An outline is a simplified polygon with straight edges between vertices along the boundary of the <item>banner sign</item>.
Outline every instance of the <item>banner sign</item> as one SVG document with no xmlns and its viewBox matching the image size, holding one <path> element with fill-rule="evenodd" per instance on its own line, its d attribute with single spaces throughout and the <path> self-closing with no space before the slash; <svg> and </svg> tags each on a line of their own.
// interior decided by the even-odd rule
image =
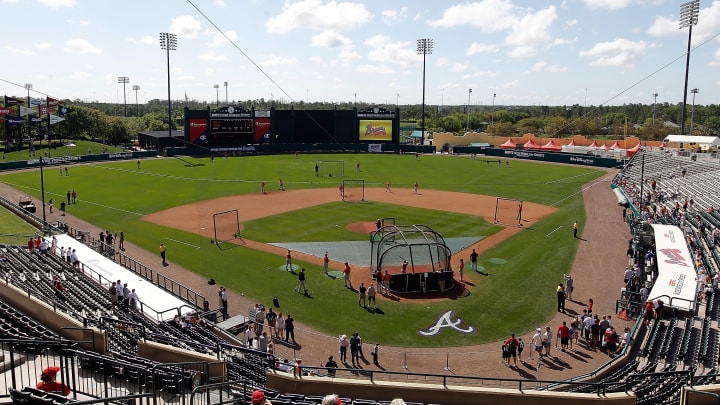
<svg viewBox="0 0 720 405">
<path fill-rule="evenodd" d="M 203 145 L 207 143 L 208 139 L 208 135 L 207 131 L 208 127 L 207 123 L 207 119 L 201 118 L 194 118 L 189 120 L 189 139 L 190 143 L 195 144 L 199 144 Z"/>
<path fill-rule="evenodd" d="M 271 136 L 270 132 L 271 128 L 271 118 L 256 118 L 254 121 L 254 127 L 255 141 L 256 143 L 269 142 L 271 141 Z"/>
<path fill-rule="evenodd" d="M 697 275 L 694 263 L 682 231 L 679 227 L 659 224 L 652 224 L 657 254 L 656 258 L 658 270 L 658 276 L 648 297 L 653 300 L 660 299 L 668 306 L 686 310 L 690 310 L 696 298 L 696 281 Z"/>
<path fill-rule="evenodd" d="M 392 120 L 359 120 L 359 141 L 392 141 Z"/>
</svg>

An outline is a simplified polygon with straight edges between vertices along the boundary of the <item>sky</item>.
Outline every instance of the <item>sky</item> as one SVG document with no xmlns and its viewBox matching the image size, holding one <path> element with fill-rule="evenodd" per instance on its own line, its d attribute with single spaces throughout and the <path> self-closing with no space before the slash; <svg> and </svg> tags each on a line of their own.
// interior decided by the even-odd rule
<svg viewBox="0 0 720 405">
<path fill-rule="evenodd" d="M 0 95 L 26 96 L 25 83 L 32 84 L 31 98 L 46 95 L 63 99 L 123 103 L 123 87 L 117 77 L 129 77 L 125 90 L 128 104 L 167 97 L 168 53 L 160 48 L 159 33 L 166 32 L 177 34 L 177 49 L 169 52 L 171 95 L 173 100 L 190 99 L 224 104 L 224 100 L 270 99 L 287 101 L 363 102 L 389 106 L 422 103 L 423 88 L 423 55 L 417 53 L 417 39 L 432 39 L 432 53 L 425 55 L 425 100 L 427 105 L 526 105 L 614 105 L 682 102 L 688 29 L 679 27 L 680 0 L 486 0 L 471 2 L 415 0 L 396 1 L 258 0 L 0 0 L 6 41 L 0 47 Z M 701 0 L 698 23 L 693 29 L 687 104 L 693 100 L 689 89 L 697 88 L 696 104 L 720 104 L 720 1 Z"/>
</svg>

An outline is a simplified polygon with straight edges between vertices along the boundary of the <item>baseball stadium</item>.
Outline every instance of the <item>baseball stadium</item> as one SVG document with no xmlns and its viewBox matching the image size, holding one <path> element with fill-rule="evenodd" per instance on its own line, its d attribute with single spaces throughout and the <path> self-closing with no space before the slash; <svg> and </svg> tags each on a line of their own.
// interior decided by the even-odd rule
<svg viewBox="0 0 720 405">
<path fill-rule="evenodd" d="M 297 111 L 258 113 L 225 107 L 215 111 L 186 111 L 186 133 L 178 138 L 181 145 L 154 151 L 91 154 L 5 163 L 1 176 L 0 193 L 3 197 L 2 298 L 3 383 L 14 403 L 68 401 L 68 397 L 40 392 L 34 388 L 52 373 L 52 383 L 68 386 L 72 401 L 250 403 L 259 391 L 274 404 L 317 404 L 325 394 L 337 392 L 344 404 L 384 404 L 397 397 L 419 404 L 593 402 L 639 404 L 703 403 L 714 399 L 720 350 L 719 305 L 714 298 L 718 276 L 716 189 L 714 156 L 689 156 L 638 144 L 611 155 L 536 150 L 520 139 L 492 139 L 490 147 L 456 146 L 452 154 L 436 152 L 435 147 L 399 144 L 397 111 L 307 112 L 308 121 Z M 287 134 L 286 140 L 262 143 L 264 133 L 252 133 L 256 117 Z M 535 140 L 564 146 L 569 139 Z M 246 125 L 229 124 L 229 119 L 247 120 Z M 321 144 L 323 135 L 338 142 Z"/>
</svg>

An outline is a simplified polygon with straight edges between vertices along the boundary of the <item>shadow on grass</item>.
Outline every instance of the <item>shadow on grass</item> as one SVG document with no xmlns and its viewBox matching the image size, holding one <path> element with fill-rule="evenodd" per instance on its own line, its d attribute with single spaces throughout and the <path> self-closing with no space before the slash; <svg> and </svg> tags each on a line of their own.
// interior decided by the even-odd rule
<svg viewBox="0 0 720 405">
<path fill-rule="evenodd" d="M 184 159 L 180 157 L 175 156 L 176 159 L 182 161 L 184 164 L 185 162 L 185 167 L 198 167 L 205 166 L 205 164 L 203 163 L 193 163 Z"/>
</svg>

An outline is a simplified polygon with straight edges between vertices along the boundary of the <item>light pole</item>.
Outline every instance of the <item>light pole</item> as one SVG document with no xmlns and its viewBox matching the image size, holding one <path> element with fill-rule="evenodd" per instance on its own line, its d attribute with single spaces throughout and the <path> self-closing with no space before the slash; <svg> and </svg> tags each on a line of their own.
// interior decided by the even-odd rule
<svg viewBox="0 0 720 405">
<path fill-rule="evenodd" d="M 399 108 L 399 93 L 396 93 L 396 108 Z"/>
<path fill-rule="evenodd" d="M 653 93 L 653 136 L 655 132 L 655 107 L 657 104 L 657 98 L 658 94 L 657 93 Z"/>
<path fill-rule="evenodd" d="M 170 70 L 170 66 L 169 51 L 177 49 L 177 35 L 175 34 L 163 32 L 164 33 L 160 33 L 160 43 L 161 49 L 166 50 L 167 58 L 168 91 L 168 134 L 171 139 L 172 137 L 172 126 L 171 97 L 171 91 Z"/>
<path fill-rule="evenodd" d="M 228 96 L 228 83 L 229 82 L 225 81 L 224 84 L 226 95 L 226 105 L 229 105 Z"/>
<path fill-rule="evenodd" d="M 25 82 L 24 87 L 27 91 L 27 107 L 31 109 L 30 95 L 30 91 L 33 87 L 34 86 L 30 83 L 26 83 Z M 30 125 L 31 119 L 30 114 L 28 114 L 27 127 L 27 133 L 28 139 L 31 139 L 30 132 Z M 30 140 L 30 147 L 32 150 L 32 140 Z"/>
<path fill-rule="evenodd" d="M 492 104 L 492 105 L 491 124 L 494 124 L 494 112 L 495 99 L 496 95 L 497 94 L 493 93 Z"/>
<path fill-rule="evenodd" d="M 423 87 L 422 91 L 421 128 L 421 140 L 420 144 L 423 145 L 424 143 L 425 129 L 425 78 L 426 56 L 428 54 L 432 54 L 433 43 L 433 39 L 427 38 L 417 39 L 417 53 L 423 55 Z"/>
<path fill-rule="evenodd" d="M 126 84 L 130 82 L 129 77 L 121 76 L 119 77 L 118 78 L 118 83 L 122 83 L 123 84 L 124 104 L 124 116 L 127 117 L 127 112 L 126 93 Z"/>
<path fill-rule="evenodd" d="M 441 107 L 440 111 L 443 112 L 444 108 L 444 88 L 442 88 L 441 95 Z"/>
<path fill-rule="evenodd" d="M 680 6 L 680 29 L 687 27 L 689 28 L 686 58 L 685 75 L 683 95 L 683 101 L 681 113 L 681 135 L 685 135 L 685 123 L 686 109 L 687 93 L 689 69 L 690 54 L 691 48 L 692 27 L 698 23 L 699 9 L 699 0 L 692 0 L 692 1 L 685 3 Z"/>
<path fill-rule="evenodd" d="M 467 115 L 467 117 L 466 130 L 469 131 L 469 125 L 470 107 L 470 103 L 472 90 L 470 87 L 468 90 Z"/>
<path fill-rule="evenodd" d="M 216 108 L 219 107 L 219 84 L 214 84 L 213 86 L 216 91 Z"/>
<path fill-rule="evenodd" d="M 132 88 L 135 92 L 136 100 L 136 114 L 138 117 L 140 116 L 139 112 L 138 93 L 139 89 L 140 91 L 140 86 L 138 85 L 133 85 Z"/>
<path fill-rule="evenodd" d="M 692 99 L 691 120 L 690 118 L 690 130 L 689 132 L 691 136 L 693 133 L 694 110 L 695 100 L 695 96 L 699 91 L 700 90 L 696 88 L 692 88 L 694 89 L 691 89 L 691 93 L 693 94 Z"/>
</svg>

